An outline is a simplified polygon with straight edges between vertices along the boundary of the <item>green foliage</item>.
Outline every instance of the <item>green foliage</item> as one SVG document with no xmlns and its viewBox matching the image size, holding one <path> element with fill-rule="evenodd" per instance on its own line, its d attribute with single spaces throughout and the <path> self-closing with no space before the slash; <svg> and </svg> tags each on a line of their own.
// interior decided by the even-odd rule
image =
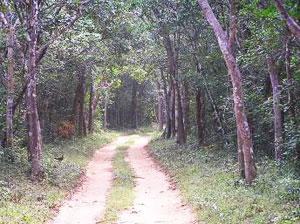
<svg viewBox="0 0 300 224">
<path fill-rule="evenodd" d="M 238 179 L 237 164 L 234 153 L 223 149 L 217 149 L 214 145 L 203 147 L 198 147 L 196 143 L 190 142 L 185 145 L 181 146 L 176 145 L 172 140 L 158 140 L 150 143 L 150 152 L 162 165 L 168 169 L 172 178 L 177 184 L 186 200 L 191 204 L 197 215 L 200 222 L 210 223 L 296 223 L 300 221 L 299 210 L 300 197 L 299 192 L 300 181 L 296 179 L 291 175 L 285 172 L 280 174 L 279 171 L 272 161 L 264 160 L 258 163 L 258 177 L 252 186 L 245 186 L 243 182 Z"/>
</svg>

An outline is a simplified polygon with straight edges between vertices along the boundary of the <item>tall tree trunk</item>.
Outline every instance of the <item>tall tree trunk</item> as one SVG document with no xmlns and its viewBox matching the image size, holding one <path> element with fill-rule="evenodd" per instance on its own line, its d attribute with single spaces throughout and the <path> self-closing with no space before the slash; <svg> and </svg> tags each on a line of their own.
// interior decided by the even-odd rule
<svg viewBox="0 0 300 224">
<path fill-rule="evenodd" d="M 201 90 L 199 87 L 196 92 L 195 97 L 196 105 L 195 103 L 196 109 L 195 107 L 196 114 L 195 112 L 196 117 L 197 133 L 198 141 L 200 145 L 203 143 L 204 137 L 203 123 L 202 110 L 202 97 Z"/>
<path fill-rule="evenodd" d="M 31 162 L 31 173 L 32 179 L 36 180 L 39 174 L 40 170 L 40 162 L 42 151 L 42 141 L 40 125 L 38 113 L 37 102 L 37 93 L 36 86 L 37 82 L 36 63 L 36 53 L 37 47 L 36 49 L 37 39 L 37 31 L 38 15 L 39 7 L 38 0 L 32 0 L 30 10 L 30 28 L 31 28 L 30 32 L 29 51 L 30 51 L 29 56 L 29 64 L 28 68 L 29 74 L 26 100 L 27 108 L 27 115 L 29 128 L 28 141 L 29 141 L 28 148 L 29 154 L 29 158 Z"/>
<path fill-rule="evenodd" d="M 183 117 L 183 113 L 181 99 L 180 87 L 177 79 L 174 84 L 174 85 L 176 89 L 176 103 L 177 107 L 176 108 L 177 112 L 176 114 L 177 126 L 177 130 L 176 141 L 178 144 L 182 144 L 186 142 L 186 137 L 184 128 Z"/>
<path fill-rule="evenodd" d="M 210 25 L 211 25 L 218 40 L 219 45 L 224 57 L 228 70 L 230 74 L 233 87 L 234 108 L 236 117 L 237 130 L 241 135 L 241 140 L 243 149 L 245 168 L 245 177 L 246 183 L 250 184 L 256 175 L 256 169 L 254 161 L 252 138 L 244 107 L 244 103 L 240 71 L 233 55 L 230 50 L 228 41 L 226 35 L 217 19 L 216 18 L 210 6 L 206 0 L 198 0 L 200 6 L 203 11 L 206 18 Z"/>
<path fill-rule="evenodd" d="M 282 125 L 282 116 L 280 106 L 280 100 L 279 79 L 279 74 L 278 69 L 274 69 L 273 58 L 270 56 L 268 56 L 267 61 L 268 67 L 268 71 L 269 73 L 272 86 L 273 94 L 273 108 L 274 118 L 273 116 L 274 122 L 274 143 L 275 159 L 277 164 L 279 165 L 281 161 L 283 153 L 282 151 L 283 147 Z"/>
<path fill-rule="evenodd" d="M 286 11 L 281 0 L 272 0 L 275 4 L 275 5 L 279 12 L 281 18 L 286 24 L 288 28 L 291 32 L 296 38 L 297 41 L 300 45 L 300 28 L 298 24 L 296 22 Z"/>
<path fill-rule="evenodd" d="M 45 127 L 46 118 L 48 113 L 49 97 L 46 92 L 42 94 L 42 99 L 40 113 L 40 124 L 42 132 L 43 132 L 44 127 Z"/>
<path fill-rule="evenodd" d="M 163 130 L 164 119 L 163 118 L 163 91 L 161 87 L 161 85 L 158 81 L 157 83 L 158 93 L 158 116 L 159 130 Z"/>
<path fill-rule="evenodd" d="M 176 124 L 175 109 L 176 93 L 174 85 L 173 80 L 174 79 L 170 78 L 170 87 L 171 91 L 170 108 L 171 126 L 171 135 L 172 137 L 176 137 Z"/>
<path fill-rule="evenodd" d="M 175 52 L 175 51 L 172 46 L 171 40 L 169 34 L 164 32 L 163 37 L 164 41 L 164 45 L 167 52 L 168 58 L 168 72 L 170 76 L 170 84 L 172 91 L 170 102 L 174 105 L 170 106 L 172 115 L 170 115 L 172 123 L 172 131 L 172 135 L 177 137 L 177 142 L 180 144 L 184 143 L 186 139 L 183 121 L 182 106 L 181 101 L 181 97 L 179 85 L 177 78 L 178 72 L 178 66 L 177 62 L 178 58 L 178 51 Z M 175 103 L 176 101 L 177 108 L 176 112 L 179 114 L 177 116 L 175 116 Z M 178 125 L 177 136 L 176 133 L 176 129 L 173 127 L 176 127 L 176 123 Z M 179 34 L 177 38 L 178 45 L 179 43 Z M 174 129 L 175 132 L 173 132 Z"/>
<path fill-rule="evenodd" d="M 184 96 L 183 99 L 184 99 L 183 102 L 184 120 L 184 127 L 186 134 L 188 134 L 190 130 L 190 118 L 189 120 L 190 112 L 190 97 L 189 88 L 188 82 L 184 82 L 183 87 Z"/>
<path fill-rule="evenodd" d="M 245 178 L 245 164 L 243 150 L 242 141 L 242 137 L 239 131 L 237 129 L 237 148 L 238 154 L 237 152 L 238 158 L 238 163 L 239 173 L 241 178 Z"/>
<path fill-rule="evenodd" d="M 107 118 L 108 112 L 108 94 L 106 90 L 105 92 L 104 107 L 103 122 L 103 123 L 102 127 L 104 131 L 107 131 L 107 126 L 108 116 Z"/>
<path fill-rule="evenodd" d="M 82 91 L 83 86 L 81 78 L 79 78 L 78 83 L 76 89 L 74 98 L 73 103 L 72 115 L 70 121 L 73 126 L 76 127 L 76 122 L 78 118 L 79 108 L 80 102 L 80 98 Z"/>
<path fill-rule="evenodd" d="M 84 99 L 85 94 L 84 87 L 84 81 L 85 81 L 83 77 L 83 81 L 80 95 L 79 108 L 79 135 L 82 136 L 87 136 L 86 127 L 85 116 Z"/>
<path fill-rule="evenodd" d="M 203 78 L 205 90 L 208 95 L 210 102 L 211 105 L 214 112 L 213 113 L 214 122 L 215 122 L 218 128 L 217 130 L 218 133 L 225 142 L 226 146 L 227 145 L 229 144 L 227 140 L 228 139 L 225 139 L 225 129 L 222 121 L 221 116 L 216 103 L 208 86 L 205 75 L 201 72 L 201 67 L 200 60 L 196 54 L 197 52 L 197 46 L 195 42 L 195 37 L 192 37 L 188 32 L 188 36 L 192 45 L 192 46 L 194 53 L 194 57 L 193 57 L 197 73 L 197 74 Z"/>
<path fill-rule="evenodd" d="M 90 89 L 90 93 L 89 106 L 88 129 L 90 134 L 91 133 L 93 132 L 94 116 L 95 105 L 96 103 L 95 104 L 96 99 L 95 94 L 95 90 L 93 77 L 92 77 Z"/>
<path fill-rule="evenodd" d="M 288 107 L 295 124 L 296 116 L 294 102 L 294 89 L 291 72 L 290 61 L 290 50 L 289 46 L 291 41 L 291 37 L 289 35 L 286 39 L 285 46 L 285 55 L 286 79 L 288 87 Z"/>
<path fill-rule="evenodd" d="M 170 110 L 170 95 L 171 91 L 168 92 L 167 87 L 167 83 L 163 74 L 163 70 L 161 68 L 161 77 L 163 81 L 163 87 L 165 98 L 165 107 L 167 123 L 166 124 L 166 130 L 163 132 L 165 133 L 164 137 L 166 138 L 170 138 L 171 136 L 171 125 Z"/>
<path fill-rule="evenodd" d="M 7 55 L 8 61 L 7 78 L 6 76 L 7 82 L 7 88 L 8 94 L 7 98 L 6 117 L 6 147 L 10 149 L 10 158 L 13 162 L 14 160 L 14 155 L 13 134 L 13 117 L 14 95 L 14 29 L 13 25 L 9 25 L 8 31 L 7 42 Z"/>
<path fill-rule="evenodd" d="M 229 49 L 234 58 L 235 56 L 235 45 L 236 27 L 236 23 L 235 4 L 235 0 L 229 0 L 230 14 L 229 34 L 229 41 L 228 39 L 229 45 Z M 245 173 L 244 156 L 242 148 L 243 148 L 242 142 L 242 138 L 241 134 L 237 129 L 237 147 L 238 161 L 238 165 L 239 169 L 240 177 L 245 178 Z"/>
<path fill-rule="evenodd" d="M 136 117 L 137 110 L 136 105 L 137 107 L 137 85 L 138 85 L 136 81 L 134 80 L 133 79 L 132 87 L 131 104 L 130 118 L 131 122 L 131 127 L 135 129 L 136 127 L 137 129 L 137 115 Z"/>
</svg>

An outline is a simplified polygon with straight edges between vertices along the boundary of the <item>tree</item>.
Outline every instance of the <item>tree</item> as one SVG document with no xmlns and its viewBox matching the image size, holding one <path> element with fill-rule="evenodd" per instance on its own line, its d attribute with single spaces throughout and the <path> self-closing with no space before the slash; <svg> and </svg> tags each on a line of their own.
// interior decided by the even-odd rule
<svg viewBox="0 0 300 224">
<path fill-rule="evenodd" d="M 216 18 L 210 6 L 206 0 L 198 0 L 200 6 L 203 11 L 206 18 L 209 23 L 212 27 L 218 40 L 219 45 L 222 52 L 229 72 L 231 76 L 233 90 L 234 108 L 236 117 L 237 127 L 237 131 L 241 136 L 241 141 L 243 149 L 245 169 L 245 180 L 249 185 L 256 175 L 256 170 L 254 162 L 253 153 L 253 148 L 252 139 L 248 122 L 244 107 L 244 103 L 242 87 L 241 82 L 241 75 L 237 64 L 234 57 L 231 52 L 229 47 L 229 43 L 225 33 L 222 28 L 220 24 Z"/>
<path fill-rule="evenodd" d="M 280 91 L 279 87 L 280 73 L 280 69 L 278 63 L 275 67 L 273 60 L 274 60 L 272 56 L 268 56 L 267 61 L 268 70 L 270 77 L 273 93 L 273 103 L 274 123 L 274 141 L 275 155 L 275 159 L 277 164 L 280 165 L 282 159 L 283 153 L 283 146 L 282 125 L 282 118 L 280 104 Z"/>
<path fill-rule="evenodd" d="M 14 95 L 14 59 L 15 37 L 15 27 L 18 21 L 14 17 L 10 9 L 10 5 L 9 1 L 5 0 L 4 3 L 4 12 L 0 11 L 0 21 L 4 26 L 7 31 L 7 39 L 6 43 L 7 47 L 7 61 L 8 59 L 6 75 L 7 84 L 6 82 L 8 95 L 7 97 L 6 116 L 6 125 L 5 130 L 6 139 L 5 146 L 11 150 L 11 155 L 10 155 L 12 162 L 14 159 L 14 153 L 13 122 L 13 117 Z"/>
</svg>

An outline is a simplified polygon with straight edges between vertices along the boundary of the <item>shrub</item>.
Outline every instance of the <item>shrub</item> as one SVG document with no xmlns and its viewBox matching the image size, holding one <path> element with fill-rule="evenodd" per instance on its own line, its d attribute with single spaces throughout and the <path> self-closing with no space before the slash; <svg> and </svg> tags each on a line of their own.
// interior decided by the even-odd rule
<svg viewBox="0 0 300 224">
<path fill-rule="evenodd" d="M 75 130 L 75 126 L 69 121 L 64 121 L 62 122 L 56 126 L 56 133 L 57 135 L 67 139 L 71 139 L 69 138 L 74 134 Z"/>
</svg>

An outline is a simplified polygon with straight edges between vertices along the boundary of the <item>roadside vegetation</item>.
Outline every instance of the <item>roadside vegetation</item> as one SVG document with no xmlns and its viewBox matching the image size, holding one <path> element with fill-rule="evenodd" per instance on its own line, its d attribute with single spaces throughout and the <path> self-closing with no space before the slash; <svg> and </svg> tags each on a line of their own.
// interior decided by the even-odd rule
<svg viewBox="0 0 300 224">
<path fill-rule="evenodd" d="M 280 171 L 276 166 L 274 162 L 270 160 L 257 161 L 258 178 L 249 186 L 244 186 L 244 180 L 239 179 L 237 164 L 234 151 L 227 149 L 221 149 L 215 145 L 199 147 L 197 143 L 192 141 L 180 146 L 172 140 L 154 140 L 150 145 L 150 152 L 169 173 L 172 179 L 177 185 L 186 201 L 190 203 L 200 222 L 209 223 L 226 223 L 230 224 L 239 223 L 274 223 L 287 224 L 300 222 L 300 214 L 299 197 L 300 181 L 295 178 L 289 168 L 281 167 Z"/>
<path fill-rule="evenodd" d="M 60 204 L 66 195 L 79 184 L 86 167 L 88 159 L 92 156 L 95 150 L 107 143 L 110 142 L 120 134 L 111 131 L 103 133 L 95 133 L 90 135 L 86 138 L 79 138 L 71 140 L 59 141 L 55 141 L 50 144 L 44 144 L 43 159 L 41 165 L 41 174 L 39 182 L 32 182 L 30 178 L 30 166 L 27 159 L 27 153 L 25 148 L 16 148 L 16 158 L 14 164 L 1 159 L 0 164 L 0 223 L 21 224 L 38 224 L 42 223 L 52 215 L 51 211 Z"/>
<path fill-rule="evenodd" d="M 113 181 L 112 188 L 109 195 L 107 199 L 107 204 L 106 209 L 104 215 L 104 219 L 100 223 L 112 223 L 118 220 L 120 213 L 124 210 L 128 209 L 133 203 L 135 198 L 134 189 L 134 172 L 129 163 L 125 161 L 126 153 L 127 149 L 132 145 L 136 136 L 132 136 L 125 144 L 117 147 L 117 152 L 113 159 L 113 166 L 114 170 L 113 175 Z"/>
</svg>

